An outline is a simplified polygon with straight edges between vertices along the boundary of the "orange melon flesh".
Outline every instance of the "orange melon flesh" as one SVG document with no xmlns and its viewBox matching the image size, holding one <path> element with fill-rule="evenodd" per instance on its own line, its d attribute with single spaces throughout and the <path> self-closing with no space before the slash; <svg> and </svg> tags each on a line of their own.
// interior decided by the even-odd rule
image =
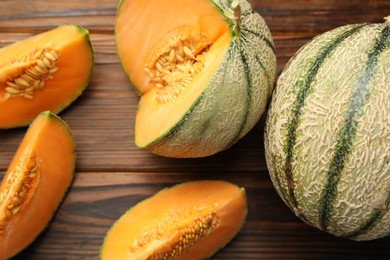
<svg viewBox="0 0 390 260">
<path fill-rule="evenodd" d="M 75 145 L 68 127 L 60 118 L 49 112 L 43 112 L 33 121 L 25 135 L 4 177 L 0 187 L 0 193 L 2 197 L 2 201 L 0 204 L 0 259 L 7 259 L 16 254 L 32 242 L 41 231 L 45 228 L 62 199 L 72 180 L 75 164 Z M 38 163 L 38 166 L 34 178 L 26 178 L 26 173 L 16 170 L 16 168 L 25 169 L 29 169 Z M 15 197 L 19 197 L 21 201 L 10 211 L 9 206 Z M 7 186 L 11 175 L 16 176 L 16 179 L 11 184 Z M 23 189 L 23 183 L 27 183 L 29 188 Z M 18 212 L 13 211 L 19 206 Z M 9 189 L 8 194 L 5 189 Z M 18 175 L 13 174 L 16 171 Z M 24 189 L 24 195 L 21 194 Z"/>
<path fill-rule="evenodd" d="M 89 40 L 88 31 L 76 25 L 63 25 L 49 31 L 34 36 L 0 49 L 0 74 L 4 74 L 0 79 L 0 111 L 8 111 L 5 113 L 0 113 L 0 128 L 8 128 L 21 126 L 29 124 L 40 112 L 48 110 L 54 113 L 57 113 L 74 101 L 82 92 L 85 88 L 89 80 L 93 64 L 93 52 Z M 45 85 L 43 89 L 34 92 L 34 98 L 30 100 L 22 97 L 11 98 L 6 100 L 2 99 L 6 93 L 5 89 L 6 85 L 4 71 L 9 72 L 8 62 L 33 52 L 34 48 L 43 48 L 50 46 L 57 51 L 59 55 L 57 63 L 58 71 L 53 74 L 53 78 L 45 80 Z"/>
<path fill-rule="evenodd" d="M 201 34 L 206 40 L 208 44 L 212 44 L 224 34 L 229 33 L 229 29 L 227 24 L 215 8 L 210 1 L 189 0 L 185 1 L 179 0 L 166 1 L 162 0 L 153 1 L 135 0 L 123 0 L 119 6 L 115 25 L 118 53 L 120 53 L 120 60 L 132 82 L 141 95 L 147 92 L 152 88 L 147 73 L 143 70 L 149 55 L 157 48 L 169 44 L 170 39 L 169 35 L 182 32 L 185 34 L 191 33 L 196 38 L 195 34 Z"/>
<path fill-rule="evenodd" d="M 120 60 L 123 67 L 137 91 L 141 96 L 135 124 L 135 141 L 138 147 L 145 147 L 153 140 L 167 132 L 177 123 L 190 108 L 207 86 L 209 81 L 223 60 L 232 38 L 228 23 L 210 1 L 204 0 L 198 0 L 184 1 L 180 0 L 164 1 L 123 0 L 119 6 L 115 28 L 116 32 L 117 48 Z M 168 50 L 174 44 L 175 39 L 184 35 L 192 40 L 194 45 L 198 44 L 206 48 L 205 61 L 205 67 L 196 75 L 188 87 L 177 97 L 167 102 L 159 102 L 156 98 L 158 90 L 145 70 L 146 64 L 148 64 L 162 52 Z"/>
<path fill-rule="evenodd" d="M 155 257 L 160 251 L 171 250 L 175 246 L 173 237 L 183 233 L 184 227 L 190 226 L 191 222 L 194 218 L 212 214 L 214 216 L 215 226 L 208 234 L 203 236 L 194 246 L 185 249 L 182 254 L 177 254 L 177 259 L 203 259 L 212 255 L 219 249 L 226 245 L 237 233 L 241 228 L 245 220 L 247 209 L 246 199 L 244 190 L 230 183 L 222 181 L 199 181 L 181 184 L 161 191 L 152 197 L 136 205 L 122 216 L 112 227 L 108 232 L 101 250 L 101 259 L 147 259 Z M 137 241 L 142 241 L 143 234 L 148 233 L 152 236 L 160 236 L 160 239 L 153 239 L 136 250 Z M 158 235 L 154 234 L 151 230 L 158 225 L 161 232 L 157 230 Z M 172 218 L 169 214 L 176 215 Z"/>
<path fill-rule="evenodd" d="M 155 97 L 158 89 L 154 88 L 142 96 L 140 100 L 136 116 L 135 133 L 135 142 L 139 147 L 143 147 L 152 142 L 155 138 L 164 134 L 183 117 L 183 114 L 188 111 L 207 85 L 212 75 L 222 62 L 231 36 L 226 34 L 220 38 L 212 45 L 205 58 L 205 66 L 201 73 L 194 78 L 191 86 L 178 97 L 167 103 L 161 103 L 157 101 Z"/>
</svg>

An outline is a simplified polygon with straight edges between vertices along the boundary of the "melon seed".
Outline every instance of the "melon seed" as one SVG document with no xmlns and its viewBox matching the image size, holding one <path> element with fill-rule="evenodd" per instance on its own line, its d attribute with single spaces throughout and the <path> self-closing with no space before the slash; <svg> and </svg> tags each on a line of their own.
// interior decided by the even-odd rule
<svg viewBox="0 0 390 260">
<path fill-rule="evenodd" d="M 27 87 L 31 86 L 30 85 L 30 83 L 28 81 L 21 77 L 15 79 L 15 83 L 20 86 Z"/>
<path fill-rule="evenodd" d="M 21 207 L 17 207 L 12 210 L 12 214 L 14 215 L 18 213 L 20 211 Z"/>
<path fill-rule="evenodd" d="M 45 81 L 52 78 L 54 73 L 59 69 L 56 65 L 59 56 L 58 51 L 50 47 L 53 44 L 49 44 L 46 48 L 37 48 L 27 55 L 23 55 L 17 59 L 12 60 L 8 64 L 0 66 L 0 73 L 2 69 L 12 74 L 18 74 L 11 79 L 6 80 L 6 84 L 5 93 L 3 97 L 3 100 L 16 97 L 22 97 L 26 99 L 33 99 L 35 90 L 43 89 Z"/>
<path fill-rule="evenodd" d="M 58 59 L 50 52 L 48 52 L 43 55 L 48 59 L 52 61 L 56 61 Z"/>
<path fill-rule="evenodd" d="M 184 53 L 187 57 L 191 59 L 195 59 L 195 57 L 192 52 L 187 46 L 183 46 L 183 49 Z"/>
<path fill-rule="evenodd" d="M 18 94 L 21 92 L 17 89 L 12 87 L 7 87 L 5 88 L 6 92 L 8 92 L 10 94 Z"/>
</svg>

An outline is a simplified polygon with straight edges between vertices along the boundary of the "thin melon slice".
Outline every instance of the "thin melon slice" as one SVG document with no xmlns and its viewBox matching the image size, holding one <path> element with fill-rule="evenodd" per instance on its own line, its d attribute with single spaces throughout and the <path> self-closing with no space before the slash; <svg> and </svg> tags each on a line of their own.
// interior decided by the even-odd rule
<svg viewBox="0 0 390 260">
<path fill-rule="evenodd" d="M 204 259 L 211 256 L 229 242 L 239 231 L 243 225 L 247 212 L 246 198 L 244 189 L 230 183 L 222 181 L 197 181 L 177 185 L 163 190 L 138 204 L 125 213 L 111 228 L 108 232 L 101 250 L 101 259 L 136 259 Z"/>
<path fill-rule="evenodd" d="M 264 21 L 251 7 L 246 1 L 233 1 L 183 0 L 163 1 L 122 0 L 118 9 L 115 30 L 118 55 L 124 69 L 137 92 L 141 96 L 135 120 L 135 144 L 152 152 L 166 157 L 201 157 L 211 155 L 228 148 L 245 135 L 258 121 L 264 110 L 271 93 L 275 79 L 276 61 L 272 39 L 267 26 Z"/>
<path fill-rule="evenodd" d="M 0 259 L 7 259 L 15 255 L 31 243 L 46 226 L 49 222 L 71 183 L 73 176 L 75 164 L 75 145 L 69 129 L 65 122 L 55 115 L 49 112 L 42 112 L 32 123 L 28 129 L 1 183 L 0 190 Z"/>
<path fill-rule="evenodd" d="M 93 52 L 88 33 L 86 29 L 76 25 L 64 25 L 48 31 L 31 37 L 7 46 L 0 49 L 0 128 L 10 128 L 28 125 L 40 112 L 48 110 L 54 113 L 58 113 L 68 106 L 84 91 L 89 81 L 94 61 Z"/>
</svg>

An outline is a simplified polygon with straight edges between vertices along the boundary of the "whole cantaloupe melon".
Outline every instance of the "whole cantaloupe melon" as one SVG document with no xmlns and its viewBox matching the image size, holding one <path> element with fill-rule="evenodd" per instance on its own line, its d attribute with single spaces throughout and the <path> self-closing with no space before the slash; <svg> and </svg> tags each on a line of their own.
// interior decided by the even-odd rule
<svg viewBox="0 0 390 260">
<path fill-rule="evenodd" d="M 289 62 L 280 76 L 272 99 L 266 123 L 265 136 L 266 162 L 274 185 L 285 203 L 304 221 L 320 229 L 336 235 L 354 240 L 370 240 L 390 235 L 390 38 L 390 24 L 354 24 L 337 28 L 318 36 L 303 47 L 299 51 Z"/>
</svg>

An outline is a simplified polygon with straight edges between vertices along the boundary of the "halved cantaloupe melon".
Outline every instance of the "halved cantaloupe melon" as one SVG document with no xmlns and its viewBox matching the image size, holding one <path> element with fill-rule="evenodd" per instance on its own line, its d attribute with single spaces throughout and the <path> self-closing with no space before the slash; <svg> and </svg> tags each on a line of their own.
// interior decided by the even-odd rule
<svg viewBox="0 0 390 260">
<path fill-rule="evenodd" d="M 201 157 L 211 155 L 228 148 L 245 135 L 258 121 L 265 109 L 274 85 L 276 66 L 276 59 L 271 35 L 265 22 L 251 7 L 245 0 L 236 1 L 180 0 L 164 1 L 122 0 L 118 9 L 115 30 L 118 55 L 125 71 L 136 90 L 141 96 L 135 120 L 135 145 L 160 155 L 170 157 Z"/>
</svg>

